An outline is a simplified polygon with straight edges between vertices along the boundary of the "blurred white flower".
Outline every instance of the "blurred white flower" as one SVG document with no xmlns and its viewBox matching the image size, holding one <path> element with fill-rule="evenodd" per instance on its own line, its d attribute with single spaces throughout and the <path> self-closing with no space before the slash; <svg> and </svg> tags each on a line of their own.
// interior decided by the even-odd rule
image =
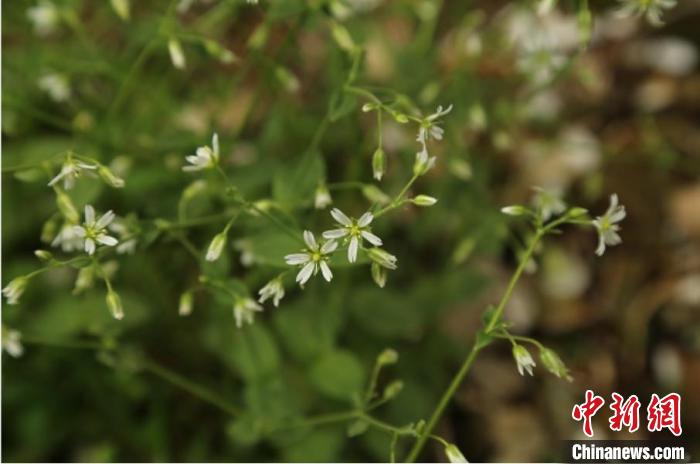
<svg viewBox="0 0 700 464">
<path fill-rule="evenodd" d="M 40 77 L 37 82 L 38 87 L 43 91 L 48 94 L 53 101 L 60 103 L 67 101 L 71 96 L 71 89 L 68 80 L 65 75 L 56 73 L 49 73 Z"/>
<path fill-rule="evenodd" d="M 134 254 L 138 241 L 136 238 L 136 234 L 130 229 L 127 222 L 123 218 L 115 217 L 115 220 L 108 226 L 109 230 L 117 234 L 119 238 L 119 243 L 115 251 L 119 254 Z"/>
<path fill-rule="evenodd" d="M 280 300 L 285 296 L 285 290 L 280 277 L 270 280 L 265 286 L 263 286 L 259 291 L 259 297 L 258 302 L 263 303 L 267 300 L 271 298 L 275 307 L 278 307 Z"/>
<path fill-rule="evenodd" d="M 606 245 L 613 246 L 622 242 L 618 232 L 621 228 L 616 224 L 625 218 L 626 214 L 625 207 L 618 204 L 618 195 L 613 193 L 610 197 L 610 206 L 604 215 L 599 217 L 592 221 L 598 232 L 599 239 L 599 243 L 595 253 L 601 257 L 605 251 Z"/>
<path fill-rule="evenodd" d="M 526 372 L 531 376 L 533 375 L 533 369 L 536 365 L 531 355 L 527 349 L 521 345 L 515 344 L 512 351 L 513 356 L 516 362 L 518 371 L 521 376 Z"/>
<path fill-rule="evenodd" d="M 119 243 L 117 239 L 107 234 L 107 228 L 114 219 L 116 215 L 110 210 L 103 214 L 100 218 L 96 220 L 94 208 L 90 205 L 85 205 L 85 223 L 81 226 L 74 226 L 74 233 L 84 240 L 84 248 L 87 253 L 93 255 L 98 244 L 109 246 L 115 246 Z"/>
<path fill-rule="evenodd" d="M 662 38 L 646 40 L 635 42 L 628 46 L 626 52 L 625 57 L 631 64 L 645 66 L 662 73 L 675 77 L 690 75 L 696 67 L 698 59 L 698 54 L 696 46 L 691 42 L 681 38 L 675 37 L 662 37 Z"/>
<path fill-rule="evenodd" d="M 2 294 L 6 297 L 8 305 L 14 305 L 18 303 L 21 296 L 24 292 L 28 283 L 28 279 L 22 276 L 14 279 L 5 287 L 2 290 Z"/>
<path fill-rule="evenodd" d="M 329 190 L 325 184 L 320 184 L 317 188 L 315 192 L 314 205 L 316 209 L 324 209 L 332 203 L 332 199 Z"/>
<path fill-rule="evenodd" d="M 30 7 L 27 11 L 27 17 L 33 25 L 35 33 L 40 36 L 44 37 L 54 32 L 60 21 L 60 16 L 58 8 L 50 0 L 40 0 L 36 6 Z"/>
<path fill-rule="evenodd" d="M 312 232 L 308 231 L 304 231 L 303 235 L 307 248 L 301 253 L 290 254 L 285 256 L 286 263 L 293 266 L 300 265 L 302 266 L 296 277 L 296 281 L 302 286 L 314 275 L 320 270 L 325 280 L 330 282 L 333 276 L 329 266 L 328 265 L 329 255 L 337 249 L 337 242 L 334 240 L 327 241 L 321 245 L 318 244 Z"/>
<path fill-rule="evenodd" d="M 215 167 L 218 165 L 220 155 L 219 146 L 218 134 L 214 133 L 212 137 L 212 147 L 204 146 L 197 148 L 195 155 L 186 156 L 186 160 L 190 165 L 181 167 L 183 171 L 188 172 L 198 171 Z"/>
<path fill-rule="evenodd" d="M 639 17 L 643 15 L 652 26 L 659 27 L 664 24 L 661 18 L 663 10 L 672 8 L 676 6 L 677 0 L 617 0 L 622 4 L 617 11 L 617 15 L 621 17 L 628 17 L 632 16 Z"/>
<path fill-rule="evenodd" d="M 418 135 L 416 140 L 425 146 L 428 139 L 432 138 L 439 141 L 443 138 L 444 131 L 438 124 L 439 118 L 451 112 L 453 105 L 451 105 L 445 109 L 440 105 L 435 112 L 424 119 L 419 130 Z"/>
<path fill-rule="evenodd" d="M 557 73 L 562 69 L 566 62 L 566 56 L 552 47 L 548 39 L 544 39 L 541 35 L 535 35 L 524 40 L 522 44 L 522 51 L 518 58 L 517 63 L 518 69 L 522 72 L 536 85 L 543 85 L 548 83 L 553 80 Z"/>
<path fill-rule="evenodd" d="M 52 247 L 60 247 L 62 251 L 69 253 L 83 248 L 83 239 L 75 233 L 74 225 L 68 223 L 64 223 L 60 230 L 51 243 Z"/>
<path fill-rule="evenodd" d="M 244 323 L 252 324 L 254 320 L 254 313 L 263 311 L 263 307 L 258 304 L 257 302 L 250 298 L 246 297 L 245 298 L 237 297 L 235 300 L 233 309 L 236 326 L 240 329 Z"/>
<path fill-rule="evenodd" d="M 21 333 L 16 330 L 9 329 L 3 326 L 2 329 L 2 348 L 11 356 L 15 358 L 19 357 L 23 354 L 24 350 L 23 346 L 21 342 Z"/>
<path fill-rule="evenodd" d="M 359 247 L 364 239 L 375 246 L 381 246 L 383 242 L 380 238 L 372 233 L 369 226 L 374 218 L 373 214 L 369 212 L 364 213 L 359 219 L 350 218 L 337 208 L 331 209 L 331 215 L 341 227 L 323 232 L 323 238 L 331 240 L 343 238 L 349 240 L 348 253 L 348 260 L 352 263 L 356 262 Z"/>
<path fill-rule="evenodd" d="M 533 204 L 543 221 L 547 221 L 552 217 L 563 213 L 566 209 L 566 205 L 561 198 L 561 191 L 552 188 L 548 189 L 544 189 L 540 187 L 534 187 L 533 189 L 537 192 L 533 199 Z"/>
<path fill-rule="evenodd" d="M 69 155 L 64 162 L 60 171 L 56 176 L 52 178 L 48 184 L 48 186 L 52 186 L 62 180 L 63 180 L 64 189 L 69 190 L 73 188 L 77 179 L 82 175 L 84 170 L 92 171 L 96 170 L 97 166 L 93 164 L 90 164 L 75 160 Z"/>
</svg>

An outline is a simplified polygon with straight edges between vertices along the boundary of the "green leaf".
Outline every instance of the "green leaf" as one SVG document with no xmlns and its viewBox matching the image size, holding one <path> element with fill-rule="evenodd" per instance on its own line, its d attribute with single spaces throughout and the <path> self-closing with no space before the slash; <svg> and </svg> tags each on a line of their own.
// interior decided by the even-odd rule
<svg viewBox="0 0 700 464">
<path fill-rule="evenodd" d="M 230 355 L 233 363 L 237 369 L 245 379 L 250 381 L 261 378 L 278 370 L 280 360 L 278 349 L 274 339 L 269 330 L 262 325 L 262 323 L 257 323 L 237 329 L 232 322 L 231 326 L 232 334 L 232 343 Z"/>
<path fill-rule="evenodd" d="M 353 353 L 342 350 L 327 353 L 320 358 L 312 367 L 309 374 L 312 383 L 319 391 L 328 396 L 340 400 L 351 401 L 354 394 L 361 392 L 364 385 L 365 375 L 363 366 Z"/>
<path fill-rule="evenodd" d="M 284 450 L 282 461 L 291 462 L 336 462 L 343 443 L 343 435 L 337 427 L 335 428 L 326 427 L 315 430 L 296 443 Z"/>
<path fill-rule="evenodd" d="M 353 437 L 358 436 L 363 434 L 367 431 L 369 427 L 369 423 L 362 419 L 358 419 L 350 424 L 347 428 L 347 437 Z"/>
</svg>

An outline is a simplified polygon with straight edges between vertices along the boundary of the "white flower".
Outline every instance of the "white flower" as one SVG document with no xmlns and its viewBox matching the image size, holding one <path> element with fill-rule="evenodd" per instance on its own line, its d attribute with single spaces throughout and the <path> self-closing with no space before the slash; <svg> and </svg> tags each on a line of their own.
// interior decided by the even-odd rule
<svg viewBox="0 0 700 464">
<path fill-rule="evenodd" d="M 559 215 L 566 211 L 566 204 L 561 199 L 561 195 L 559 191 L 554 189 L 547 190 L 539 187 L 532 188 L 537 192 L 533 200 L 534 205 L 543 221 L 548 221 L 553 216 Z"/>
<path fill-rule="evenodd" d="M 356 260 L 359 247 L 364 239 L 375 246 L 381 246 L 383 242 L 380 238 L 370 232 L 369 226 L 374 218 L 373 214 L 369 212 L 364 213 L 359 219 L 350 218 L 337 208 L 334 208 L 330 211 L 332 216 L 341 228 L 330 230 L 323 232 L 323 238 L 331 240 L 345 238 L 349 239 L 348 254 L 348 260 L 353 264 Z"/>
<path fill-rule="evenodd" d="M 56 28 L 59 22 L 60 18 L 59 12 L 55 5 L 50 1 L 46 0 L 40 0 L 38 5 L 32 7 L 27 10 L 27 17 L 33 25 L 35 33 L 40 36 L 44 37 L 52 33 Z"/>
<path fill-rule="evenodd" d="M 48 184 L 48 186 L 52 186 L 62 180 L 63 180 L 64 189 L 69 190 L 73 188 L 77 179 L 81 176 L 84 170 L 91 171 L 97 169 L 97 165 L 90 164 L 75 160 L 72 157 L 68 156 L 64 162 L 60 171 L 56 176 L 52 178 Z"/>
<path fill-rule="evenodd" d="M 182 171 L 189 172 L 196 171 L 215 167 L 219 161 L 219 143 L 218 136 L 215 132 L 212 137 L 212 147 L 204 146 L 197 148 L 196 155 L 191 155 L 186 157 L 187 162 L 191 164 L 190 166 L 183 166 Z"/>
<path fill-rule="evenodd" d="M 332 203 L 332 199 L 329 190 L 325 184 L 321 184 L 316 188 L 315 194 L 314 205 L 316 209 L 324 209 Z"/>
<path fill-rule="evenodd" d="M 524 375 L 525 372 L 532 376 L 533 372 L 532 370 L 536 365 L 532 357 L 527 349 L 521 345 L 515 344 L 513 347 L 513 356 L 516 362 L 518 371 L 520 375 Z"/>
<path fill-rule="evenodd" d="M 21 296 L 26 288 L 28 281 L 27 277 L 17 277 L 11 281 L 6 287 L 2 289 L 2 294 L 6 297 L 8 305 L 14 305 L 18 303 Z"/>
<path fill-rule="evenodd" d="M 676 0 L 619 0 L 622 4 L 617 13 L 618 16 L 623 17 L 627 17 L 634 16 L 638 17 L 644 15 L 649 23 L 653 26 L 658 27 L 664 24 L 661 18 L 664 9 L 670 9 L 676 6 L 677 2 Z"/>
<path fill-rule="evenodd" d="M 282 279 L 278 277 L 270 281 L 263 287 L 259 291 L 259 297 L 258 302 L 263 303 L 268 299 L 272 298 L 274 306 L 278 308 L 279 302 L 285 295 L 285 290 L 281 280 Z"/>
<path fill-rule="evenodd" d="M 427 147 L 424 145 L 421 151 L 417 152 L 415 161 L 413 167 L 413 171 L 415 175 L 422 175 L 424 174 L 434 167 L 436 160 L 435 156 L 430 157 L 427 151 Z"/>
<path fill-rule="evenodd" d="M 60 230 L 51 243 L 52 247 L 60 247 L 63 252 L 72 252 L 81 249 L 84 245 L 81 237 L 77 235 L 74 229 L 74 225 L 68 223 L 64 223 Z"/>
<path fill-rule="evenodd" d="M 452 109 L 454 105 L 450 105 L 447 109 L 443 110 L 443 106 L 438 106 L 436 112 L 425 118 L 419 129 L 418 135 L 416 140 L 425 146 L 425 144 L 430 137 L 438 141 L 443 139 L 444 130 L 439 126 L 437 124 L 439 118 L 449 113 Z"/>
<path fill-rule="evenodd" d="M 20 357 L 23 353 L 24 349 L 21 340 L 21 335 L 19 331 L 6 328 L 7 327 L 2 327 L 2 348 L 11 356 L 16 358 Z"/>
<path fill-rule="evenodd" d="M 622 241 L 618 233 L 620 226 L 616 224 L 623 220 L 626 215 L 625 207 L 618 204 L 618 198 L 617 194 L 612 194 L 610 198 L 610 206 L 604 215 L 598 217 L 592 221 L 598 232 L 599 240 L 598 246 L 595 253 L 599 256 L 604 254 L 606 245 L 610 246 L 619 245 Z"/>
<path fill-rule="evenodd" d="M 552 43 L 552 39 L 543 35 L 535 35 L 524 40 L 522 46 L 521 54 L 518 58 L 517 65 L 521 72 L 527 75 L 535 85 L 543 85 L 552 81 L 556 75 L 564 66 L 566 62 L 566 56 L 556 49 Z"/>
<path fill-rule="evenodd" d="M 254 313 L 263 311 L 263 307 L 261 306 L 251 298 L 244 298 L 236 297 L 233 310 L 237 328 L 243 327 L 243 323 L 252 324 L 254 320 Z"/>
<path fill-rule="evenodd" d="M 122 218 L 116 217 L 114 221 L 108 226 L 109 230 L 115 233 L 119 236 L 119 243 L 116 248 L 116 252 L 119 254 L 134 254 L 138 241 L 135 236 L 135 234 L 130 229 L 126 221 Z"/>
<path fill-rule="evenodd" d="M 334 240 L 327 241 L 321 245 L 318 244 L 312 232 L 308 231 L 304 231 L 303 235 L 307 248 L 301 253 L 290 254 L 285 256 L 285 260 L 288 265 L 303 265 L 296 277 L 296 281 L 302 286 L 314 275 L 320 270 L 325 280 L 330 282 L 332 278 L 332 273 L 328 265 L 329 255 L 337 249 L 337 242 Z"/>
<path fill-rule="evenodd" d="M 468 462 L 461 452 L 456 446 L 452 444 L 448 444 L 445 448 L 445 453 L 450 463 L 466 463 Z"/>
<path fill-rule="evenodd" d="M 47 93 L 52 100 L 58 103 L 67 101 L 71 96 L 71 89 L 68 80 L 65 75 L 54 73 L 49 73 L 40 77 L 37 83 L 38 87 L 43 91 Z"/>
<path fill-rule="evenodd" d="M 375 263 L 384 268 L 391 270 L 397 269 L 397 258 L 393 255 L 383 249 L 376 247 L 368 249 L 367 253 L 370 259 Z"/>
<path fill-rule="evenodd" d="M 84 239 L 84 248 L 87 253 L 91 255 L 95 252 L 97 244 L 101 244 L 107 246 L 114 246 L 119 243 L 117 239 L 111 236 L 107 235 L 106 230 L 107 226 L 114 220 L 115 215 L 111 210 L 103 214 L 99 219 L 95 220 L 95 212 L 92 206 L 86 204 L 85 209 L 85 221 L 83 226 L 74 226 L 74 230 L 75 234 Z"/>
</svg>

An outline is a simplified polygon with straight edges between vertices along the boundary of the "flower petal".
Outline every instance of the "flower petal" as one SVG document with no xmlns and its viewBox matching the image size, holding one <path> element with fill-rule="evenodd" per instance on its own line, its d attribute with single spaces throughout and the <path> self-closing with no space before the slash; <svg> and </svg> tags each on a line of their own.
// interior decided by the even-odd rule
<svg viewBox="0 0 700 464">
<path fill-rule="evenodd" d="M 348 249 L 348 258 L 349 262 L 353 263 L 356 262 L 357 254 L 359 245 L 359 241 L 357 237 L 353 236 L 350 241 L 350 243 Z"/>
<path fill-rule="evenodd" d="M 365 230 L 364 229 L 361 233 L 362 237 L 363 237 L 373 245 L 376 246 L 381 246 L 383 243 L 381 239 L 377 236 L 370 232 Z"/>
<path fill-rule="evenodd" d="M 345 228 L 343 229 L 334 229 L 323 232 L 323 237 L 327 239 L 336 239 L 341 238 L 349 234 L 349 230 Z"/>
<path fill-rule="evenodd" d="M 314 250 L 318 249 L 318 245 L 314 236 L 312 232 L 307 230 L 303 232 L 303 236 L 304 242 L 305 242 L 309 249 Z"/>
<path fill-rule="evenodd" d="M 93 225 L 95 222 L 95 213 L 94 208 L 90 205 L 86 205 L 84 210 L 85 218 L 85 223 L 89 225 Z"/>
<path fill-rule="evenodd" d="M 96 238 L 98 243 L 108 246 L 114 246 L 118 244 L 119 243 L 117 239 L 113 237 L 106 235 L 101 235 Z"/>
<path fill-rule="evenodd" d="M 293 265 L 304 264 L 310 261 L 311 257 L 306 253 L 297 253 L 291 254 L 285 256 L 285 260 L 288 265 Z"/>
<path fill-rule="evenodd" d="M 109 225 L 114 219 L 115 215 L 112 210 L 109 210 L 100 217 L 96 224 L 97 229 L 102 229 Z"/>
<path fill-rule="evenodd" d="M 90 238 L 86 238 L 85 241 L 84 247 L 86 252 L 90 255 L 94 254 L 96 246 L 94 241 Z"/>
<path fill-rule="evenodd" d="M 333 252 L 337 249 L 338 244 L 335 240 L 331 240 L 324 243 L 321 248 L 321 253 L 325 255 L 329 254 Z"/>
<path fill-rule="evenodd" d="M 365 227 L 367 226 L 373 221 L 374 217 L 372 213 L 371 212 L 367 212 L 362 215 L 358 221 L 358 226 L 361 227 Z"/>
<path fill-rule="evenodd" d="M 333 276 L 331 271 L 330 268 L 326 262 L 327 261 L 321 261 L 320 264 L 321 271 L 324 278 L 327 282 L 331 281 Z"/>
<path fill-rule="evenodd" d="M 300 285 L 304 285 L 310 278 L 314 270 L 315 266 L 314 262 L 308 262 L 299 272 L 296 277 L 296 280 Z"/>
<path fill-rule="evenodd" d="M 333 208 L 330 213 L 333 218 L 339 223 L 344 226 L 348 226 L 352 225 L 352 221 L 340 210 L 337 208 Z"/>
</svg>

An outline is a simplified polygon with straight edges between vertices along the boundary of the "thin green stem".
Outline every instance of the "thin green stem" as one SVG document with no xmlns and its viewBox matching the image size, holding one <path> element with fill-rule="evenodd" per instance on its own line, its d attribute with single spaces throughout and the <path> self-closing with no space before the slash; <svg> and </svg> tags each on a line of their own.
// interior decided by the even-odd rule
<svg viewBox="0 0 700 464">
<path fill-rule="evenodd" d="M 417 441 L 412 448 L 407 458 L 407 462 L 415 462 L 438 422 L 447 406 L 468 372 L 482 347 L 475 342 L 459 370 L 444 393 Z"/>
<path fill-rule="evenodd" d="M 403 197 L 418 178 L 420 176 L 415 173 L 407 183 L 391 202 L 385 207 L 374 214 L 375 218 L 379 217 L 392 210 L 404 204 L 405 202 Z"/>
<path fill-rule="evenodd" d="M 241 415 L 242 411 L 236 406 L 228 402 L 228 400 L 200 385 L 191 381 L 185 377 L 160 365 L 149 359 L 142 360 L 142 366 L 148 371 L 166 381 L 190 393 L 194 396 L 220 409 L 230 415 L 236 417 Z"/>
<path fill-rule="evenodd" d="M 493 334 L 492 335 L 497 338 L 506 339 L 510 340 L 511 342 L 518 341 L 529 343 L 534 345 L 540 349 L 544 349 L 544 346 L 540 342 L 533 338 L 524 336 L 514 335 L 504 331 L 503 333 Z"/>
</svg>

